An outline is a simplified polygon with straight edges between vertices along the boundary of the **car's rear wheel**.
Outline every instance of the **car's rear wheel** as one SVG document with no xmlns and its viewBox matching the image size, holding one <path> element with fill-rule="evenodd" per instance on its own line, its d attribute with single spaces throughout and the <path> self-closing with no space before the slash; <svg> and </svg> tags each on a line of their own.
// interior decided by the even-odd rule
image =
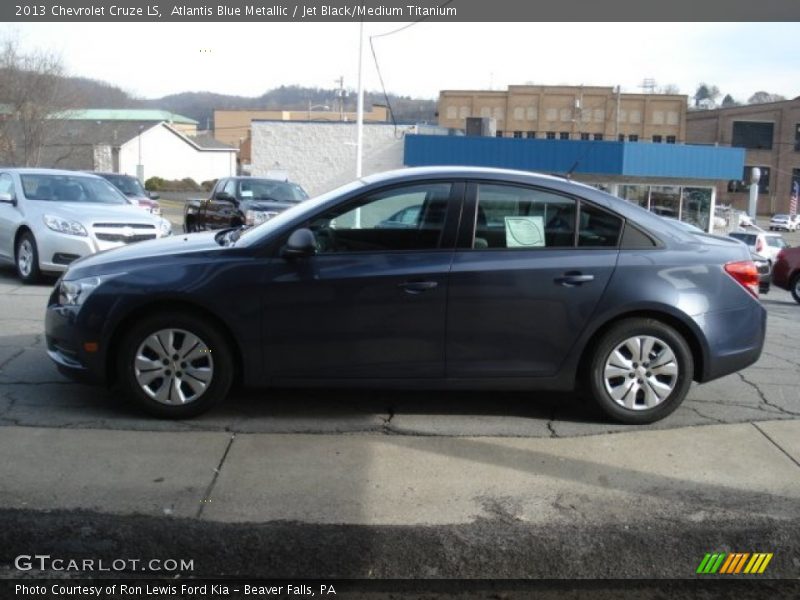
<svg viewBox="0 0 800 600">
<path fill-rule="evenodd" d="M 692 354 L 685 339 L 673 328 L 656 319 L 637 318 L 621 321 L 616 324 L 601 337 L 594 349 L 588 372 L 588 388 L 604 412 L 616 420 L 627 424 L 646 424 L 662 419 L 674 411 L 684 399 L 690 387 L 694 366 Z"/>
<path fill-rule="evenodd" d="M 197 230 L 196 226 L 193 219 L 186 219 L 184 226 L 184 229 L 185 233 L 189 233 L 196 232 Z"/>
<path fill-rule="evenodd" d="M 15 250 L 15 264 L 18 277 L 25 283 L 34 284 L 41 279 L 41 272 L 39 266 L 38 248 L 32 232 L 26 231 L 18 238 Z"/>
<path fill-rule="evenodd" d="M 132 327 L 123 338 L 118 358 L 119 378 L 130 398 L 143 409 L 153 415 L 166 418 L 186 418 L 205 412 L 226 396 L 232 384 L 234 363 L 228 342 L 217 327 L 203 319 L 188 313 L 167 313 L 145 319 Z"/>
<path fill-rule="evenodd" d="M 800 273 L 796 273 L 793 277 L 790 284 L 790 291 L 792 296 L 797 303 L 800 303 Z"/>
</svg>

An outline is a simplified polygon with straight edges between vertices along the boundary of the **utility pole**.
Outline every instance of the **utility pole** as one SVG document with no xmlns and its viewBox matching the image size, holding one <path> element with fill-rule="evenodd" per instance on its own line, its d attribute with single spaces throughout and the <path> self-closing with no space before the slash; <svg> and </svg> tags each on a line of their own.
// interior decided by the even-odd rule
<svg viewBox="0 0 800 600">
<path fill-rule="evenodd" d="M 338 105 L 339 111 L 340 121 L 344 121 L 344 113 L 343 106 L 344 102 L 345 92 L 343 84 L 344 79 L 342 75 L 338 79 L 334 80 L 338 85 L 336 93 L 338 100 Z"/>
<path fill-rule="evenodd" d="M 364 95 L 363 79 L 362 75 L 363 55 L 363 48 L 364 24 L 362 19 L 359 28 L 358 75 L 357 123 L 356 161 L 356 178 L 360 178 L 362 174 L 363 142 Z"/>
</svg>

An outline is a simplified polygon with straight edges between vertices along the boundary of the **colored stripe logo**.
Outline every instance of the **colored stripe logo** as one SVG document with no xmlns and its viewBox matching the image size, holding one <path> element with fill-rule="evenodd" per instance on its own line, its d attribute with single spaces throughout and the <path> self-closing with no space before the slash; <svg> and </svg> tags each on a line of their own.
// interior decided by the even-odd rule
<svg viewBox="0 0 800 600">
<path fill-rule="evenodd" d="M 764 573 L 773 556 L 773 553 L 706 553 L 703 559 L 696 570 L 696 574 L 760 574 Z"/>
</svg>

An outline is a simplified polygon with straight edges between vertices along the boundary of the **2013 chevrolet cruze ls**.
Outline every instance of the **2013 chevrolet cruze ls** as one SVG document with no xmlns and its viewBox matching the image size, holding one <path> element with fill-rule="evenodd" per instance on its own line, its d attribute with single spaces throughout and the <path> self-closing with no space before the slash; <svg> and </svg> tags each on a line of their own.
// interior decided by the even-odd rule
<svg viewBox="0 0 800 600">
<path fill-rule="evenodd" d="M 586 389 L 610 417 L 626 423 L 648 423 L 667 416 L 683 401 L 692 381 L 705 382 L 747 367 L 759 358 L 765 336 L 766 312 L 758 300 L 758 274 L 745 247 L 736 240 L 689 232 L 626 201 L 584 185 L 545 175 L 479 168 L 421 168 L 367 177 L 291 208 L 256 228 L 186 235 L 138 244 L 82 259 L 72 265 L 55 286 L 46 312 L 47 351 L 61 371 L 77 378 L 118 384 L 143 408 L 156 416 L 178 418 L 198 414 L 224 398 L 235 380 L 247 385 L 344 386 L 549 390 Z M 411 206 L 416 216 L 400 226 L 389 218 Z"/>
</svg>

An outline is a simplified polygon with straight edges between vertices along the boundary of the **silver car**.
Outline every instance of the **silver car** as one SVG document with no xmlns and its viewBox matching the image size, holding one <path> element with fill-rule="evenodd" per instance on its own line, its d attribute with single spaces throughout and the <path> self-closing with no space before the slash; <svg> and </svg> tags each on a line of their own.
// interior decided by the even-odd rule
<svg viewBox="0 0 800 600">
<path fill-rule="evenodd" d="M 18 275 L 24 282 L 31 283 L 39 279 L 43 272 L 60 272 L 78 258 L 138 241 L 160 238 L 171 234 L 170 222 L 160 217 L 148 214 L 130 204 L 120 191 L 103 178 L 85 173 L 47 169 L 21 169 L 0 169 L 0 262 L 14 263 Z"/>
</svg>

